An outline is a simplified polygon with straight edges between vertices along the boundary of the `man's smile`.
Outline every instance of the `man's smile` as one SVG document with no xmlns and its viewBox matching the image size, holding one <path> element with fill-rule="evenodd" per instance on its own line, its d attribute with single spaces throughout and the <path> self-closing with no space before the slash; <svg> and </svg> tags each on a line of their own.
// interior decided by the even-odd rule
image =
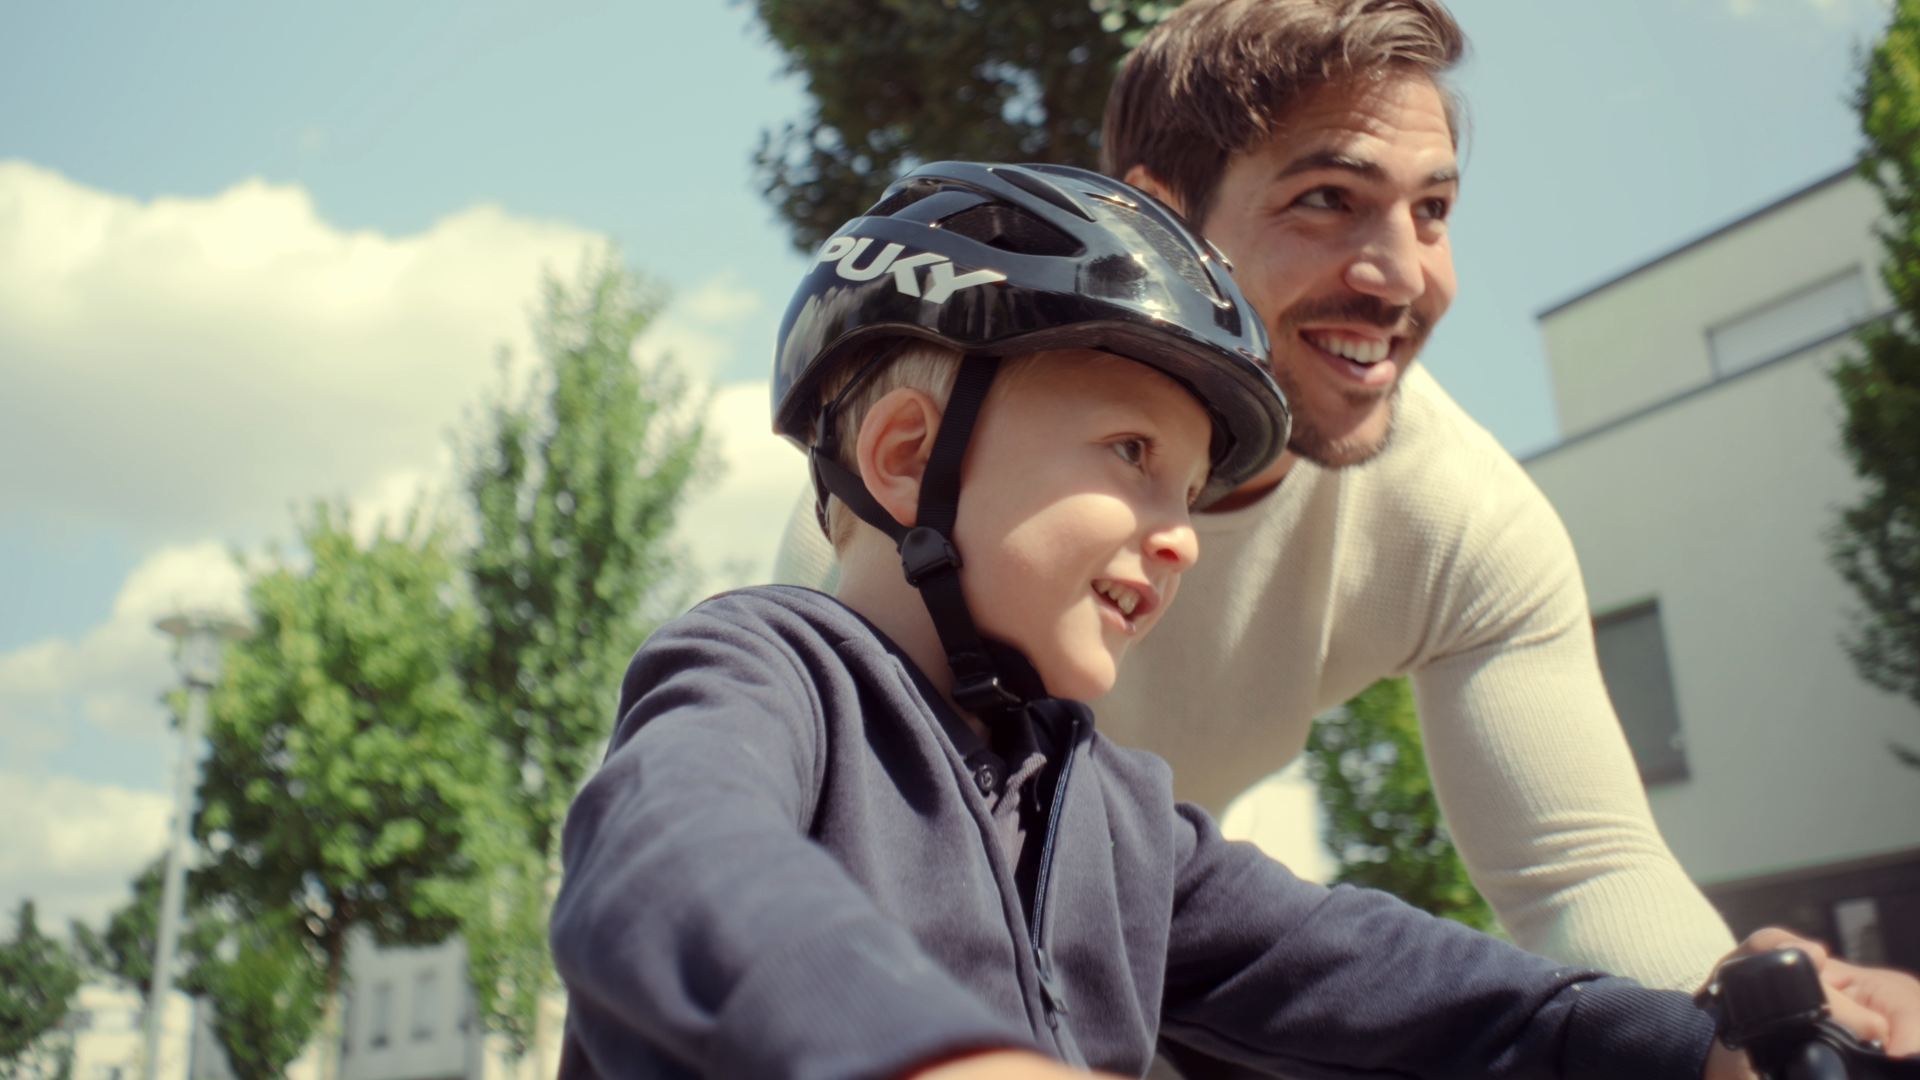
<svg viewBox="0 0 1920 1080">
<path fill-rule="evenodd" d="M 1403 346 L 1405 338 L 1334 330 L 1310 329 L 1300 331 L 1299 337 L 1326 365 L 1343 378 L 1370 387 L 1390 387 L 1396 379 L 1400 365 L 1391 359 Z"/>
</svg>

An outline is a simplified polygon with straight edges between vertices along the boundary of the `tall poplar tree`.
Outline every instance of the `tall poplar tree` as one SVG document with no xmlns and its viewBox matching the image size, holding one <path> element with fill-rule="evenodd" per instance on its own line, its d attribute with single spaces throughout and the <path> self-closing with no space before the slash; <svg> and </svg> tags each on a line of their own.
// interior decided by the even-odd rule
<svg viewBox="0 0 1920 1080">
<path fill-rule="evenodd" d="M 1859 166 L 1860 175 L 1877 189 L 1887 214 L 1878 234 L 1884 254 L 1881 275 L 1897 307 L 1896 317 L 1867 326 L 1859 335 L 1860 351 L 1837 364 L 1832 375 L 1845 409 L 1842 433 L 1845 450 L 1866 489 L 1858 502 L 1844 511 L 1832 535 L 1834 565 L 1855 590 L 1863 608 L 1846 643 L 1857 670 L 1867 681 L 1920 704 L 1920 0 L 1897 0 L 1887 33 L 1866 56 L 1855 102 L 1866 141 Z M 1894 740 L 1889 749 L 1907 765 L 1920 769 L 1920 751 Z"/>
<path fill-rule="evenodd" d="M 482 620 L 462 666 L 465 683 L 511 764 L 523 833 L 516 838 L 497 828 L 478 840 L 491 852 L 492 878 L 463 921 L 481 1007 L 517 1050 L 532 1040 L 539 992 L 554 984 L 544 933 L 557 867 L 558 830 L 567 808 L 605 746 L 624 669 L 658 617 L 681 605 L 690 587 L 686 569 L 668 541 L 678 510 L 707 468 L 705 425 L 685 383 L 665 361 L 640 365 L 635 344 L 662 307 L 664 293 L 607 251 L 587 261 L 576 284 L 550 279 L 535 334 L 541 357 L 532 394 L 493 405 L 467 450 L 466 486 L 479 536 L 466 556 L 467 577 Z"/>
<path fill-rule="evenodd" d="M 802 79 L 812 102 L 806 117 L 764 134 L 754 162 L 765 195 L 791 226 L 796 247 L 811 249 L 846 220 L 873 204 L 890 181 L 920 163 L 947 159 L 1054 163 L 1097 169 L 1104 102 L 1119 62 L 1145 32 L 1179 5 L 1176 0 L 759 0 L 755 5 L 772 41 L 786 56 L 788 71 Z"/>
</svg>

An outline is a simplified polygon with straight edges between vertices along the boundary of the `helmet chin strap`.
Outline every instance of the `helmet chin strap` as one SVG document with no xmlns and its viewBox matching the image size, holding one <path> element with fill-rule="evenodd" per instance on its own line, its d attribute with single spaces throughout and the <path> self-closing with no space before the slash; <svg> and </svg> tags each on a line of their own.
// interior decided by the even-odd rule
<svg viewBox="0 0 1920 1080">
<path fill-rule="evenodd" d="M 1020 709 L 1033 700 L 1047 696 L 1042 681 L 1025 656 L 1012 646 L 982 637 L 966 603 L 958 574 L 963 562 L 951 539 L 957 512 L 961 467 L 977 417 L 1001 362 L 998 357 L 963 359 L 922 477 L 915 527 L 902 526 L 872 495 L 859 475 L 837 462 L 837 430 L 832 417 L 848 394 L 898 349 L 889 349 L 876 356 L 818 416 L 810 459 L 824 529 L 826 494 L 836 496 L 858 517 L 895 540 L 906 580 L 922 594 L 954 676 L 951 697 L 960 707 L 993 723 L 1002 711 Z"/>
</svg>

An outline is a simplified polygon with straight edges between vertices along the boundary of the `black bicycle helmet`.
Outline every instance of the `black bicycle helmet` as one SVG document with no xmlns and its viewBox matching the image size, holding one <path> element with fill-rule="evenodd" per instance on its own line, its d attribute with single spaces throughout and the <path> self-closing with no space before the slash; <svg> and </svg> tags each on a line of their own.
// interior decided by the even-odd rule
<svg viewBox="0 0 1920 1080">
<path fill-rule="evenodd" d="M 865 341 L 903 335 L 934 341 L 968 356 L 1001 356 L 1061 348 L 1099 348 L 1152 366 L 1186 386 L 1214 420 L 1213 472 L 1198 504 L 1203 507 L 1269 466 L 1285 447 L 1291 415 L 1266 371 L 1270 349 L 1263 324 L 1234 284 L 1224 257 L 1165 205 L 1130 186 L 1093 172 L 1062 166 L 940 162 L 917 169 L 898 180 L 868 213 L 847 223 L 824 243 L 783 316 L 772 382 L 774 429 L 806 446 L 813 437 L 823 380 Z"/>
<path fill-rule="evenodd" d="M 890 186 L 880 202 L 823 243 L 782 320 L 772 383 L 774 429 L 808 448 L 823 527 L 829 493 L 898 544 L 907 580 L 922 592 L 954 672 L 953 699 L 989 721 L 1046 693 L 1024 656 L 1004 644 L 982 639 L 960 592 L 961 557 L 952 544 L 961 462 L 1001 357 L 1062 348 L 1099 349 L 1149 365 L 1185 386 L 1213 419 L 1212 473 L 1198 503 L 1204 506 L 1268 467 L 1286 446 L 1291 415 L 1266 369 L 1270 348 L 1263 325 L 1232 281 L 1224 257 L 1166 206 L 1128 185 L 1091 172 L 1063 166 L 943 162 L 918 168 Z M 912 337 L 949 347 L 964 355 L 924 476 L 915 528 L 904 528 L 873 499 L 856 473 L 839 463 L 834 414 L 844 400 Z M 821 400 L 828 377 L 867 345 L 872 355 L 832 402 Z M 974 772 L 983 789 L 1002 771 L 987 766 Z"/>
</svg>

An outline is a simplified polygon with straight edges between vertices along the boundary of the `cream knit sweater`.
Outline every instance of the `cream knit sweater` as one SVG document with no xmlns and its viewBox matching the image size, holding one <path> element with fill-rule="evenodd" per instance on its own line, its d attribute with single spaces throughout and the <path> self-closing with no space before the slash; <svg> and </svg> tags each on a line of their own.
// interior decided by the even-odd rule
<svg viewBox="0 0 1920 1080">
<path fill-rule="evenodd" d="M 1417 365 L 1404 378 L 1391 444 L 1372 463 L 1337 471 L 1299 461 L 1276 492 L 1246 509 L 1196 516 L 1202 555 L 1152 635 L 1131 652 L 1115 690 L 1096 705 L 1101 729 L 1119 742 L 1156 751 L 1174 767 L 1178 795 L 1214 810 L 1300 754 L 1313 719 L 1384 676 L 1410 674 L 1439 801 L 1473 880 L 1519 945 L 1565 963 L 1594 966 L 1662 988 L 1694 990 L 1733 943 L 1724 923 L 1686 876 L 1661 839 L 1599 673 L 1585 594 L 1571 542 L 1554 511 L 1514 460 Z M 810 495 L 789 524 L 775 578 L 830 590 L 837 575 L 830 549 L 813 522 Z"/>
</svg>

